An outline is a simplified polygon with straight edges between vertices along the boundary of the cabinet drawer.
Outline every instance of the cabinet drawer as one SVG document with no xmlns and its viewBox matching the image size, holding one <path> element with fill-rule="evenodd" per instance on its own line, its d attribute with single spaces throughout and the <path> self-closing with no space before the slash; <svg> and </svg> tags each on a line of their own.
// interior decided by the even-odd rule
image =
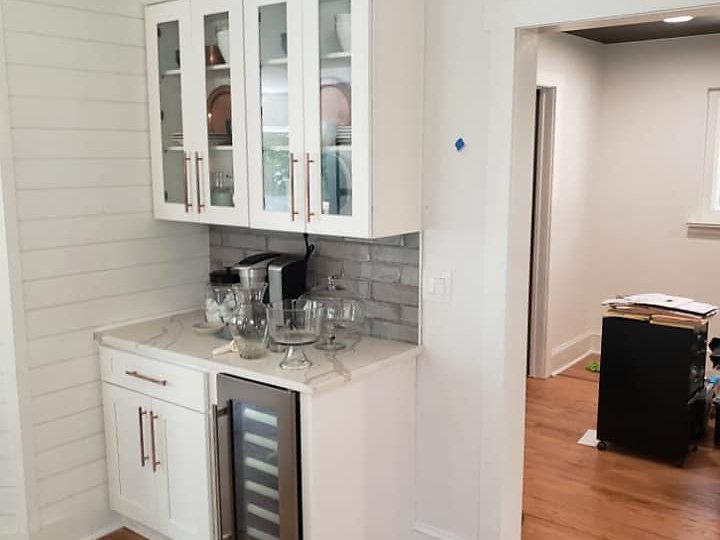
<svg viewBox="0 0 720 540">
<path fill-rule="evenodd" d="M 136 391 L 146 395 L 202 412 L 207 411 L 207 375 L 203 372 L 151 359 L 123 351 L 105 347 L 101 347 L 100 352 L 102 375 L 103 381 Z"/>
</svg>

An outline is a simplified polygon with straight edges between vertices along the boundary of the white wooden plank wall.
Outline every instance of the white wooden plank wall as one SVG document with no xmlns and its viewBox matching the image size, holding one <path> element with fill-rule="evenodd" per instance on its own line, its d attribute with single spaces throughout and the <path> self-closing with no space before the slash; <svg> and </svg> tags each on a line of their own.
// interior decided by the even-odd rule
<svg viewBox="0 0 720 540">
<path fill-rule="evenodd" d="M 34 424 L 35 470 L 40 520 L 43 527 L 83 514 L 103 512 L 107 507 L 105 461 L 98 360 L 91 334 L 94 327 L 201 305 L 209 257 L 206 227 L 158 222 L 152 218 L 151 207 L 143 12 L 140 0 L 0 0 L 6 49 L 22 263 L 32 417 Z M 0 453 L 0 530 L 10 521 L 13 486 L 3 486 L 5 466 Z M 3 447 L 3 403 L 0 395 L 0 452 Z"/>
</svg>

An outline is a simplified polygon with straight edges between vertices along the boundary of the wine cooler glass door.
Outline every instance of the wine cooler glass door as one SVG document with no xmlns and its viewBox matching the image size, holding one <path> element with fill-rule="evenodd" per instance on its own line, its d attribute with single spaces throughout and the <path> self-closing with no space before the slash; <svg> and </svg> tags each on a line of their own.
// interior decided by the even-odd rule
<svg viewBox="0 0 720 540">
<path fill-rule="evenodd" d="M 217 439 L 218 443 L 218 478 L 220 505 L 221 539 L 295 540 L 300 538 L 299 517 L 297 415 L 297 393 L 222 375 L 218 379 Z"/>
</svg>

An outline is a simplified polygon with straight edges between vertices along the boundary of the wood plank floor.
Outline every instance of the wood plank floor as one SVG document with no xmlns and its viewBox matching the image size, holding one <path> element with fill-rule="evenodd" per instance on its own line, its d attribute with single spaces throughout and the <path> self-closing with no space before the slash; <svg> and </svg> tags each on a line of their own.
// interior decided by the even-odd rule
<svg viewBox="0 0 720 540">
<path fill-rule="evenodd" d="M 684 469 L 667 464 L 613 451 L 601 452 L 575 443 L 586 430 L 595 427 L 598 385 L 597 376 L 584 370 L 588 362 L 584 361 L 557 377 L 547 380 L 529 379 L 528 384 L 523 540 L 576 540 L 595 539 L 628 540 L 661 539 L 688 540 L 720 538 L 720 449 L 716 450 L 711 446 L 711 437 L 707 437 L 696 454 L 691 454 Z"/>
<path fill-rule="evenodd" d="M 146 540 L 145 537 L 141 536 L 126 528 L 121 529 L 111 533 L 97 540 Z"/>
</svg>

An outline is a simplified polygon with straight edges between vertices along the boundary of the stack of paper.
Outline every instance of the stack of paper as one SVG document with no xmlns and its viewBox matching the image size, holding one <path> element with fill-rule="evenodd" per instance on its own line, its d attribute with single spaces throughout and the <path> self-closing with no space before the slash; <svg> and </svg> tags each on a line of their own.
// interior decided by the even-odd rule
<svg viewBox="0 0 720 540">
<path fill-rule="evenodd" d="M 717 306 L 696 301 L 690 298 L 680 297 L 659 293 L 649 293 L 626 296 L 620 296 L 616 298 L 606 300 L 602 305 L 609 308 L 609 315 L 618 315 L 661 323 L 695 323 L 707 320 L 717 314 L 718 310 Z"/>
</svg>

